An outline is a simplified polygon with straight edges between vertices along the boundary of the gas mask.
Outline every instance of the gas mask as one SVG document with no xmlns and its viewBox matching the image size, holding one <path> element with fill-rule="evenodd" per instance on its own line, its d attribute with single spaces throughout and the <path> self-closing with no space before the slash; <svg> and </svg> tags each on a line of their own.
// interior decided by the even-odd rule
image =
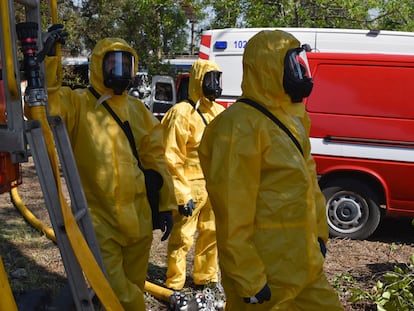
<svg viewBox="0 0 414 311">
<path fill-rule="evenodd" d="M 134 69 L 134 56 L 130 52 L 122 51 L 112 51 L 105 54 L 103 61 L 103 69 L 104 85 L 109 88 L 113 90 L 115 95 L 120 95 L 128 88 L 131 83 L 133 79 Z"/>
<path fill-rule="evenodd" d="M 204 96 L 211 101 L 213 101 L 217 98 L 221 96 L 222 90 L 222 83 L 221 76 L 222 72 L 218 71 L 210 71 L 206 73 L 205 73 L 202 84 L 202 88 Z"/>
<path fill-rule="evenodd" d="M 299 47 L 298 48 L 292 49 L 287 52 L 285 57 L 284 66 L 283 86 L 285 91 L 291 98 L 292 102 L 296 103 L 298 102 L 302 102 L 303 98 L 305 98 L 309 96 L 313 88 L 313 84 L 305 50 Z"/>
</svg>

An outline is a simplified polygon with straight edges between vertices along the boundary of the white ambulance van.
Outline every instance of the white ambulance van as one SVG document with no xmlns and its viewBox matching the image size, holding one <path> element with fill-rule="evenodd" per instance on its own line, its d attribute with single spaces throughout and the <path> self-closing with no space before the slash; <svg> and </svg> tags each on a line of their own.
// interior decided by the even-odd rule
<svg viewBox="0 0 414 311">
<path fill-rule="evenodd" d="M 217 29 L 204 31 L 201 38 L 200 43 L 199 58 L 212 60 L 218 64 L 223 73 L 223 91 L 222 96 L 218 101 L 226 107 L 235 101 L 235 100 L 241 93 L 242 63 L 242 55 L 247 41 L 255 34 L 259 31 L 266 29 L 280 29 L 288 32 L 292 34 L 303 44 L 309 44 L 313 52 L 340 52 L 351 53 L 414 54 L 414 32 L 378 31 L 350 29 L 310 28 L 228 28 L 226 29 Z"/>
<path fill-rule="evenodd" d="M 308 58 L 314 83 L 314 88 L 309 98 L 304 101 L 312 122 L 311 133 L 312 153 L 316 161 L 319 183 L 327 201 L 326 212 L 331 236 L 365 239 L 373 234 L 383 217 L 396 216 L 414 217 L 414 188 L 412 182 L 414 178 L 414 104 L 411 100 L 414 83 L 414 33 L 382 31 L 374 32 L 359 30 L 316 29 L 282 29 L 293 33 L 303 44 L 309 44 L 313 52 L 308 52 Z M 217 62 L 223 72 L 223 96 L 219 99 L 224 106 L 232 104 L 241 93 L 240 85 L 242 76 L 242 55 L 245 44 L 251 36 L 261 29 L 223 29 L 206 31 L 201 39 L 202 47 L 199 56 Z"/>
</svg>

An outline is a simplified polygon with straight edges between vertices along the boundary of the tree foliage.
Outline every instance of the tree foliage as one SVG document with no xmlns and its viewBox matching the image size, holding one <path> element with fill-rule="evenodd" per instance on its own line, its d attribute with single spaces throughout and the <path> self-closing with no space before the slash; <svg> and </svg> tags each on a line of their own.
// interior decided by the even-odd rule
<svg viewBox="0 0 414 311">
<path fill-rule="evenodd" d="M 172 58 L 176 54 L 188 54 L 195 50 L 189 41 L 191 32 L 196 43 L 202 29 L 236 27 L 318 27 L 414 31 L 414 7 L 411 0 L 250 0 L 229 0 L 225 1 L 209 0 L 183 0 L 179 1 L 165 0 L 73 0 L 59 2 L 60 19 L 64 24 L 70 35 L 66 47 L 75 56 L 91 50 L 100 38 L 117 36 L 125 39 L 139 54 L 140 66 L 151 70 L 164 71 L 160 63 L 160 58 Z"/>
<path fill-rule="evenodd" d="M 190 49 L 188 42 L 189 33 L 188 17 L 182 5 L 186 3 L 169 0 L 120 0 L 116 1 L 102 0 L 85 0 L 81 2 L 73 1 L 65 1 L 60 4 L 60 18 L 71 36 L 66 47 L 74 54 L 92 50 L 98 40 L 107 37 L 119 37 L 124 39 L 138 52 L 140 66 L 147 68 L 153 65 L 160 66 L 160 59 L 174 57 L 174 54 L 188 53 Z M 197 18 L 197 9 L 191 11 L 193 20 Z"/>
<path fill-rule="evenodd" d="M 259 0 L 251 1 L 247 0 L 233 1 L 221 1 L 209 0 L 204 2 L 211 6 L 215 15 L 210 24 L 211 28 L 240 27 L 317 27 L 363 29 L 374 29 L 410 31 L 414 31 L 413 18 L 414 9 L 411 0 L 272 0 Z"/>
</svg>

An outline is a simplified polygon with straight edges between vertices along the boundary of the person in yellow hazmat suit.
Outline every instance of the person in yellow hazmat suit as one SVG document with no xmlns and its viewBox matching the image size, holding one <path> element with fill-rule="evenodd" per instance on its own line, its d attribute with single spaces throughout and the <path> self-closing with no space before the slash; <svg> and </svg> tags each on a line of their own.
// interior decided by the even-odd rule
<svg viewBox="0 0 414 311">
<path fill-rule="evenodd" d="M 325 213 L 325 201 L 317 182 L 315 163 L 311 155 L 309 135 L 310 121 L 301 100 L 310 94 L 313 84 L 307 64 L 306 54 L 295 37 L 286 32 L 265 30 L 258 33 L 249 40 L 245 48 L 243 59 L 242 95 L 236 102 L 213 120 L 206 128 L 199 149 L 199 155 L 206 181 L 206 185 L 216 218 L 217 242 L 222 281 L 226 297 L 226 311 L 263 310 L 287 310 L 326 311 L 343 310 L 338 297 L 326 278 L 323 270 L 325 247 L 328 237 L 328 228 Z M 260 106 L 278 118 L 288 131 L 284 130 L 261 111 Z M 259 110 L 252 106 L 252 102 L 259 106 Z"/>
<path fill-rule="evenodd" d="M 59 85 L 56 77 L 57 67 L 57 60 L 54 56 L 46 58 L 46 70 L 50 115 L 59 115 L 63 118 L 67 128 L 89 210 L 110 284 L 125 310 L 137 311 L 146 309 L 143 294 L 152 239 L 152 213 L 146 194 L 144 175 L 138 164 L 126 135 L 117 122 L 101 103 L 105 101 L 123 122 L 128 121 L 142 166 L 147 169 L 154 169 L 162 175 L 163 183 L 160 193 L 159 213 L 159 224 L 165 232 L 163 239 L 167 238 L 172 226 L 172 217 L 171 210 L 177 209 L 173 183 L 164 158 L 163 133 L 161 124 L 139 100 L 127 94 L 127 89 L 138 65 L 138 55 L 122 38 L 106 38 L 98 42 L 92 52 L 90 60 L 90 85 L 94 90 L 88 88 L 72 90 Z M 91 91 L 97 92 L 98 99 Z"/>
<path fill-rule="evenodd" d="M 197 149 L 206 125 L 225 109 L 214 100 L 221 95 L 221 73 L 219 68 L 214 62 L 199 59 L 194 62 L 190 71 L 188 99 L 178 103 L 169 109 L 161 121 L 164 128 L 165 157 L 173 179 L 176 199 L 179 206 L 178 211 L 173 211 L 174 225 L 169 240 L 167 253 L 168 259 L 168 266 L 166 278 L 166 287 L 175 290 L 182 290 L 186 280 L 186 257 L 194 242 L 195 233 L 198 232 L 194 253 L 193 279 L 195 284 L 200 286 L 207 285 L 211 286 L 218 285 L 218 271 L 216 237 L 214 216 L 205 186 L 205 180 L 199 162 Z"/>
</svg>

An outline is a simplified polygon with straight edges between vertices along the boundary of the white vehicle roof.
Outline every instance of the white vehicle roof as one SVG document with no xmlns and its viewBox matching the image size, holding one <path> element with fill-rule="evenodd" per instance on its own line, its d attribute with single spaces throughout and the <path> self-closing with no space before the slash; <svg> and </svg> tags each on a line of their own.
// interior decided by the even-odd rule
<svg viewBox="0 0 414 311">
<path fill-rule="evenodd" d="M 307 43 L 311 46 L 312 50 L 324 52 L 342 52 L 365 53 L 379 53 L 402 54 L 414 54 L 414 32 L 388 31 L 380 30 L 344 29 L 328 28 L 233 28 L 209 30 L 203 32 L 203 35 L 211 35 L 211 47 L 213 47 L 217 41 L 227 41 L 228 45 L 226 50 L 221 52 L 230 53 L 239 51 L 240 47 L 240 42 L 247 41 L 255 34 L 261 30 L 270 29 L 268 30 L 279 29 L 291 33 L 303 44 Z M 199 50 L 206 54 L 206 46 L 201 45 Z"/>
<path fill-rule="evenodd" d="M 88 65 L 89 63 L 89 61 L 87 57 L 66 57 L 62 59 L 62 64 L 65 65 Z"/>
<path fill-rule="evenodd" d="M 240 85 L 242 77 L 242 57 L 246 43 L 254 35 L 261 30 L 270 29 L 268 30 L 278 29 L 286 31 L 292 34 L 303 44 L 309 44 L 312 50 L 316 52 L 370 53 L 393 54 L 409 54 L 414 55 L 414 32 L 384 31 L 376 31 L 356 29 L 306 28 L 228 28 L 204 31 L 201 40 L 199 55 L 200 58 L 212 60 L 217 63 L 223 73 L 222 80 L 222 84 L 223 90 L 221 99 L 226 100 L 230 100 L 241 95 L 241 90 Z"/>
</svg>

